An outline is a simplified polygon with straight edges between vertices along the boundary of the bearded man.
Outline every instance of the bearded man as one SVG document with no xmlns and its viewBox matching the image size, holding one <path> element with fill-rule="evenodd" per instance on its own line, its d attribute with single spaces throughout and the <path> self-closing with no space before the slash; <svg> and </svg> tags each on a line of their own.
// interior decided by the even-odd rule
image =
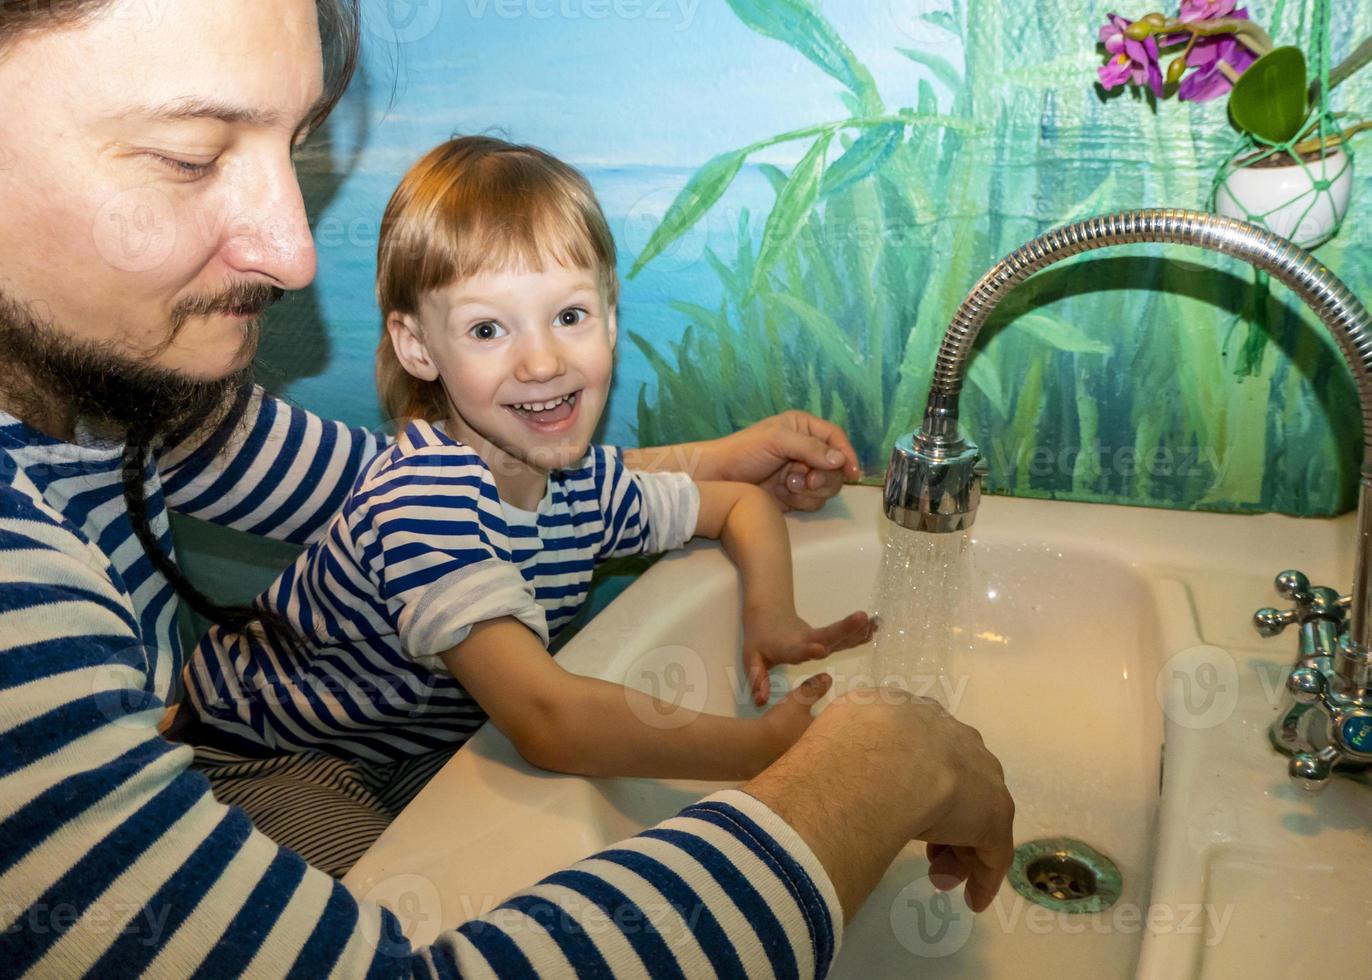
<svg viewBox="0 0 1372 980">
<path fill-rule="evenodd" d="M 0 929 L 0 961 L 11 974 L 224 975 L 296 972 L 466 974 L 823 975 L 838 947 L 844 917 L 853 913 L 907 840 L 926 839 L 940 883 L 966 882 L 969 905 L 988 905 L 1010 863 L 1011 803 L 998 765 L 975 733 L 929 703 L 891 693 L 837 700 L 782 759 L 741 789 L 720 793 L 479 919 L 458 925 L 428 948 L 411 949 L 391 912 L 356 901 L 332 878 L 255 828 L 243 809 L 223 805 L 192 767 L 193 750 L 160 734 L 182 659 L 173 620 L 183 599 L 210 619 L 238 629 L 259 615 L 210 603 L 175 566 L 167 514 L 170 509 L 256 534 L 304 544 L 322 529 L 382 436 L 321 419 L 266 394 L 248 377 L 264 309 L 313 280 L 316 260 L 291 154 L 336 104 L 357 59 L 357 10 L 346 0 L 0 0 L 0 352 Z M 693 465 L 697 476 L 763 482 L 790 506 L 814 510 L 856 469 L 850 446 L 838 429 L 802 413 L 787 413 L 720 441 L 625 454 L 634 467 Z"/>
</svg>

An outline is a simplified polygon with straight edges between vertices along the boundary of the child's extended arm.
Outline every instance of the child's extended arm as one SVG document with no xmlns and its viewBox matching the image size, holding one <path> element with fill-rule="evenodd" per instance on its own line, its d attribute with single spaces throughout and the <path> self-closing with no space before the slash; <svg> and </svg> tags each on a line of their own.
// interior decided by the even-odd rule
<svg viewBox="0 0 1372 980">
<path fill-rule="evenodd" d="M 875 620 L 866 613 L 858 611 L 820 629 L 812 627 L 795 613 L 790 545 L 784 518 L 774 500 L 764 491 L 750 483 L 698 482 L 701 499 L 695 534 L 719 539 L 739 570 L 742 587 L 742 609 L 744 636 L 743 660 L 753 701 L 760 706 L 768 700 L 770 666 L 783 663 L 799 663 L 868 642 L 875 628 Z"/>
<path fill-rule="evenodd" d="M 741 719 L 694 712 L 613 683 L 569 673 L 546 651 L 539 638 L 515 618 L 505 617 L 477 624 L 462 643 L 440 655 L 445 665 L 528 762 L 541 768 L 582 775 L 737 780 L 755 776 L 788 749 L 810 723 L 810 707 L 826 692 L 831 682 L 827 674 L 812 677 L 758 719 Z"/>
</svg>

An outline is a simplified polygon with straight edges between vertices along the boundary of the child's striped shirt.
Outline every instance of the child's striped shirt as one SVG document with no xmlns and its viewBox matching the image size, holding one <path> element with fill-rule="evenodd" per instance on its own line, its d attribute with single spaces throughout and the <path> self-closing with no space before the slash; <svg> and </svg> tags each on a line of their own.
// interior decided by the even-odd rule
<svg viewBox="0 0 1372 980">
<path fill-rule="evenodd" d="M 688 475 L 635 473 L 626 469 L 616 450 L 594 445 L 576 467 L 552 473 L 536 512 L 502 503 L 492 474 L 479 455 L 431 422 L 414 421 L 368 466 L 323 534 L 259 600 L 288 619 L 307 644 L 296 653 L 279 648 L 266 636 L 211 629 L 191 658 L 186 675 L 191 702 L 227 748 L 253 756 L 315 750 L 352 758 L 393 761 L 462 743 L 487 717 L 444 667 L 439 654 L 458 645 L 476 624 L 502 617 L 515 617 L 547 644 L 575 615 L 585 600 L 595 566 L 611 557 L 658 552 L 681 546 L 694 532 L 700 495 Z"/>
</svg>

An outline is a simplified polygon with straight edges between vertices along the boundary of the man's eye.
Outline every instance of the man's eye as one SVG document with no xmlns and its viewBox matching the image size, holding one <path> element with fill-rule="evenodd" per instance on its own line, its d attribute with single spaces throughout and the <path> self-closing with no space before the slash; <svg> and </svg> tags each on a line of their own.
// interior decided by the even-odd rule
<svg viewBox="0 0 1372 980">
<path fill-rule="evenodd" d="M 585 320 L 588 315 L 587 311 L 581 308 L 568 308 L 559 313 L 557 319 L 557 323 L 562 326 L 574 326 L 579 324 Z"/>
<path fill-rule="evenodd" d="M 196 163 L 155 153 L 151 155 L 161 164 L 181 176 L 193 178 L 203 177 L 213 168 L 214 160 L 207 163 Z"/>
<path fill-rule="evenodd" d="M 469 332 L 471 336 L 478 340 L 492 340 L 504 335 L 505 331 L 500 325 L 493 321 L 483 321 L 472 326 Z"/>
</svg>

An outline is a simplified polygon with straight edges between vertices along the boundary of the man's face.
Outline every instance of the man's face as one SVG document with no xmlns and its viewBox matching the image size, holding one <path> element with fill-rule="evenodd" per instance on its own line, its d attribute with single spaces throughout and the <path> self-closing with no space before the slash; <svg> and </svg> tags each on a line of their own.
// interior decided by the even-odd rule
<svg viewBox="0 0 1372 980">
<path fill-rule="evenodd" d="M 23 308 L 57 335 L 131 366 L 198 380 L 222 379 L 244 367 L 253 355 L 257 316 L 275 291 L 301 289 L 314 278 L 315 255 L 291 155 L 323 87 L 322 60 L 314 0 L 114 0 L 91 20 L 73 29 L 31 35 L 0 51 L 0 215 L 0 298 Z"/>
</svg>

